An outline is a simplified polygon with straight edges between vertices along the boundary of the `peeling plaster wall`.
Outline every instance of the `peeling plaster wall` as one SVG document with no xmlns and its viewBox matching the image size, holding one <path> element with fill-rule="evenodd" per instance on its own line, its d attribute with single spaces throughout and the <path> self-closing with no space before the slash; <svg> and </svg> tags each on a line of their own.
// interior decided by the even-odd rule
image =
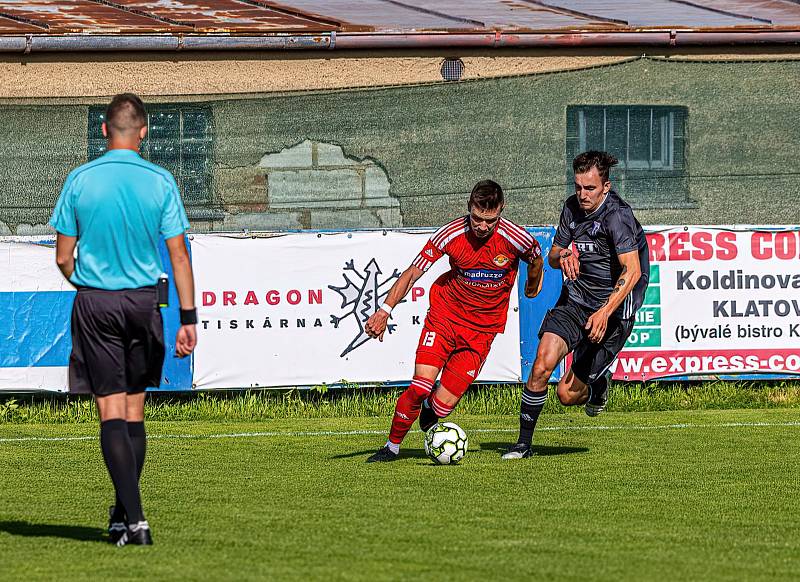
<svg viewBox="0 0 800 582">
<path fill-rule="evenodd" d="M 402 227 L 399 201 L 389 195 L 389 181 L 386 172 L 372 160 L 347 157 L 339 145 L 304 140 L 298 144 L 275 153 L 265 155 L 254 168 L 244 171 L 224 171 L 251 183 L 246 189 L 230 189 L 232 193 L 247 192 L 239 201 L 227 196 L 225 202 L 226 214 L 222 222 L 223 230 L 326 228 L 333 224 L 343 227 Z"/>
</svg>

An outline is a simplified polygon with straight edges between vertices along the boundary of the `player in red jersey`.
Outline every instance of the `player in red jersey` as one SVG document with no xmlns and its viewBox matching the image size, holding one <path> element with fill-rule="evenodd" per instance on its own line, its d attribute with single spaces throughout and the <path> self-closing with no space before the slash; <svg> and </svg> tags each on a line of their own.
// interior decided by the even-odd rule
<svg viewBox="0 0 800 582">
<path fill-rule="evenodd" d="M 428 430 L 441 418 L 448 416 L 476 377 L 487 357 L 495 334 L 504 332 L 510 296 L 521 259 L 529 264 L 525 290 L 526 297 L 535 297 L 541 289 L 543 269 L 540 245 L 526 230 L 500 216 L 504 206 L 504 198 L 501 186 L 485 179 L 474 186 L 468 204 L 469 214 L 453 221 L 436 231 L 419 254 L 393 285 L 381 307 L 370 317 L 365 326 L 368 334 L 382 341 L 391 311 L 406 295 L 418 279 L 443 255 L 448 255 L 451 268 L 434 282 L 430 290 L 430 307 L 420 338 L 416 354 L 415 371 L 411 384 L 398 399 L 387 444 L 369 457 L 368 462 L 392 461 L 398 459 L 401 442 L 419 416 L 421 430 Z M 434 391 L 434 382 L 441 372 L 439 387 Z"/>
</svg>

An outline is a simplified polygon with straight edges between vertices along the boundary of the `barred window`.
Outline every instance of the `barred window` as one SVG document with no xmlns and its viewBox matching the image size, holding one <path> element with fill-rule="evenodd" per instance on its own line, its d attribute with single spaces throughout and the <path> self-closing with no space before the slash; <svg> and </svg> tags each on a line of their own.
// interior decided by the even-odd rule
<svg viewBox="0 0 800 582">
<path fill-rule="evenodd" d="M 567 190 L 573 192 L 572 159 L 579 153 L 589 150 L 606 150 L 619 159 L 619 164 L 612 172 L 613 186 L 635 208 L 683 208 L 696 206 L 689 199 L 689 190 L 686 151 L 686 123 L 688 111 L 684 106 L 631 106 L 568 106 L 567 111 Z"/>
<path fill-rule="evenodd" d="M 158 104 L 147 106 L 148 116 L 148 133 L 140 148 L 143 157 L 169 170 L 176 179 L 184 202 L 191 217 L 193 207 L 209 207 L 212 201 L 212 114 L 210 109 L 192 104 Z M 101 125 L 104 120 L 106 106 L 90 106 L 88 117 L 88 159 L 93 160 L 106 152 L 106 141 L 102 134 Z"/>
</svg>

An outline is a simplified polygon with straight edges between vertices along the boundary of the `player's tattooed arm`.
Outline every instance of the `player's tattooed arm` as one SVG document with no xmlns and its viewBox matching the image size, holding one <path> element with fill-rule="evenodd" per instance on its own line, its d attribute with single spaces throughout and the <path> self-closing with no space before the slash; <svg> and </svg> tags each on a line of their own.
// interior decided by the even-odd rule
<svg viewBox="0 0 800 582">
<path fill-rule="evenodd" d="M 560 255 L 565 249 L 555 244 L 553 244 L 550 249 L 547 258 L 549 266 L 554 269 L 560 269 Z"/>
<path fill-rule="evenodd" d="M 605 335 L 607 327 L 608 318 L 618 308 L 633 289 L 641 276 L 641 268 L 637 251 L 632 251 L 618 256 L 622 269 L 614 288 L 613 288 L 605 305 L 590 316 L 585 326 L 590 341 L 597 343 L 601 341 Z"/>
<path fill-rule="evenodd" d="M 570 249 L 561 247 L 554 244 L 548 254 L 548 262 L 552 268 L 562 270 L 565 277 L 571 280 L 576 280 L 579 274 L 579 263 L 578 256 Z"/>
<path fill-rule="evenodd" d="M 414 284 L 424 273 L 421 268 L 411 265 L 404 271 L 391 287 L 383 303 L 391 310 L 403 300 Z M 377 338 L 382 342 L 390 314 L 388 311 L 381 307 L 369 318 L 365 325 L 365 331 L 371 338 Z"/>
<path fill-rule="evenodd" d="M 524 290 L 526 297 L 533 298 L 539 294 L 542 288 L 543 276 L 543 270 L 544 262 L 541 256 L 534 258 L 528 265 L 527 272 L 527 278 Z"/>
<path fill-rule="evenodd" d="M 627 265 L 622 265 L 622 269 L 619 277 L 614 288 L 611 292 L 611 295 L 621 292 L 622 289 L 626 283 L 626 279 L 625 279 L 628 269 Z M 610 301 L 611 296 L 609 296 Z"/>
</svg>

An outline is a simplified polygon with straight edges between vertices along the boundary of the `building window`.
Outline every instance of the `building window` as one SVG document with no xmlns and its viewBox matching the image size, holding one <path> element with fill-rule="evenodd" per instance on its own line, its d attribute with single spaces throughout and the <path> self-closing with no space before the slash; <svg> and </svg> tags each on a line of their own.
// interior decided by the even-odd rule
<svg viewBox="0 0 800 582">
<path fill-rule="evenodd" d="M 142 144 L 141 151 L 143 157 L 169 170 L 175 177 L 188 212 L 191 218 L 193 208 L 208 208 L 212 201 L 212 116 L 210 108 L 187 104 L 158 104 L 148 106 L 148 134 Z M 93 160 L 106 152 L 106 141 L 102 134 L 101 125 L 104 120 L 106 106 L 90 106 L 88 117 L 88 159 Z"/>
<path fill-rule="evenodd" d="M 686 152 L 686 129 L 687 111 L 686 107 L 661 106 L 568 106 L 567 111 L 567 190 L 573 192 L 572 159 L 579 153 L 591 149 L 608 151 L 619 159 L 619 165 L 612 172 L 612 181 L 615 189 L 633 206 L 639 208 L 683 208 L 697 206 L 689 200 Z"/>
</svg>

